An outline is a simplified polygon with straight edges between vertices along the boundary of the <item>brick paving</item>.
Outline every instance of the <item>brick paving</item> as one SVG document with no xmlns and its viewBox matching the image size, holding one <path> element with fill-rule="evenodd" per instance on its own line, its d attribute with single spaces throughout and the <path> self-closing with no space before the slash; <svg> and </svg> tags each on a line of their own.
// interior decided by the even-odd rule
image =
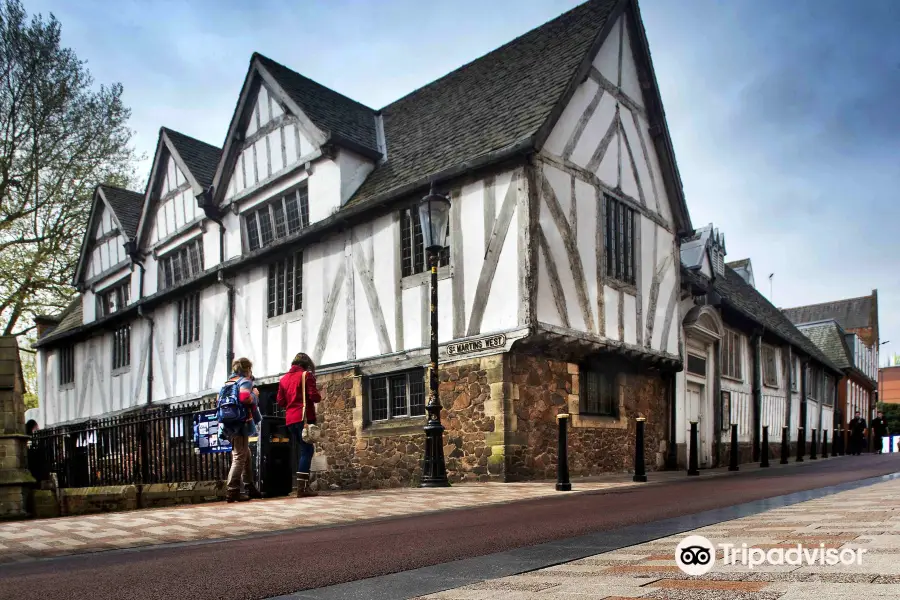
<svg viewBox="0 0 900 600">
<path fill-rule="evenodd" d="M 576 600 L 632 598 L 650 598 L 655 600 L 710 599 L 741 600 L 835 600 L 847 598 L 900 598 L 900 561 L 895 559 L 900 552 L 900 480 L 893 480 L 742 518 L 720 523 L 681 534 L 551 567 L 514 576 L 490 580 L 422 597 L 416 600 Z M 702 535 L 714 544 L 725 543 L 763 548 L 795 548 L 799 542 L 807 548 L 866 548 L 861 564 L 843 565 L 762 565 L 755 567 L 722 564 L 722 551 L 718 552 L 715 567 L 705 575 L 694 578 L 685 574 L 675 564 L 674 549 L 686 535 Z"/>
</svg>

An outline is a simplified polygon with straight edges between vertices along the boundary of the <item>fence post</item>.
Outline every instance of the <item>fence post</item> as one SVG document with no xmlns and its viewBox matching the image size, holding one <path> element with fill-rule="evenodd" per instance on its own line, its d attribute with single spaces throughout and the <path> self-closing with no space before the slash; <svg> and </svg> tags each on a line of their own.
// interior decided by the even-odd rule
<svg viewBox="0 0 900 600">
<path fill-rule="evenodd" d="M 569 477 L 567 450 L 567 427 L 569 414 L 563 413 L 557 415 L 558 427 L 558 461 L 556 491 L 571 491 L 571 485 Z"/>
<path fill-rule="evenodd" d="M 823 429 L 822 433 L 823 437 L 822 446 L 822 458 L 829 458 L 828 449 L 828 429 Z"/>
<path fill-rule="evenodd" d="M 760 466 L 762 468 L 767 468 L 770 466 L 769 461 L 769 446 L 768 425 L 763 425 L 762 428 L 761 459 Z"/>
<path fill-rule="evenodd" d="M 739 471 L 738 461 L 739 463 L 738 450 L 738 425 L 733 423 L 732 422 L 731 429 L 730 452 L 730 463 L 728 469 L 730 471 Z"/>
<path fill-rule="evenodd" d="M 687 474 L 689 476 L 699 476 L 698 459 L 698 423 L 695 421 L 690 421 L 690 441 L 689 464 Z"/>
<path fill-rule="evenodd" d="M 810 460 L 817 460 L 817 445 L 818 439 L 817 430 L 813 427 L 812 432 L 810 447 Z"/>
<path fill-rule="evenodd" d="M 138 437 L 139 451 L 141 466 L 141 484 L 148 484 L 150 481 L 150 458 L 148 432 L 146 419 L 142 418 L 139 422 L 139 433 Z"/>
<path fill-rule="evenodd" d="M 780 464 L 788 464 L 789 460 L 789 437 L 788 433 L 789 429 L 787 425 L 782 427 L 782 436 L 781 457 Z"/>
<path fill-rule="evenodd" d="M 643 417 L 637 417 L 636 422 L 635 453 L 635 462 L 633 482 L 647 482 L 645 466 L 644 445 L 644 428 L 646 419 Z"/>
</svg>

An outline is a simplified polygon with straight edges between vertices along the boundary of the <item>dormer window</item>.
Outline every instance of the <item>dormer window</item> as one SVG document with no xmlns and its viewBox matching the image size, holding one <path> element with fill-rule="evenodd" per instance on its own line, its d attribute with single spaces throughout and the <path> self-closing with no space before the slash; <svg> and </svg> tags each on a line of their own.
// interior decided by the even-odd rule
<svg viewBox="0 0 900 600">
<path fill-rule="evenodd" d="M 130 281 L 126 280 L 101 292 L 96 296 L 97 300 L 97 309 L 98 317 L 103 317 L 114 313 L 126 307 L 129 303 L 130 287 Z"/>
<path fill-rule="evenodd" d="M 252 209 L 242 216 L 245 246 L 249 252 L 269 245 L 278 240 L 296 233 L 309 225 L 308 188 L 304 185 Z"/>
</svg>

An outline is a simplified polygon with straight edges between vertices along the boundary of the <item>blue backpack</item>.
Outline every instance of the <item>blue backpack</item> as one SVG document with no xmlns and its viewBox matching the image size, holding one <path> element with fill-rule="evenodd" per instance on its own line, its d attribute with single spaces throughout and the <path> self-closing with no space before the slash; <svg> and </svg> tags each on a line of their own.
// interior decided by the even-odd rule
<svg viewBox="0 0 900 600">
<path fill-rule="evenodd" d="M 248 415 L 246 407 L 240 402 L 239 397 L 240 385 L 245 379 L 242 377 L 235 381 L 229 381 L 224 384 L 220 390 L 217 401 L 217 421 L 225 425 L 235 425 L 240 424 L 246 421 Z"/>
</svg>

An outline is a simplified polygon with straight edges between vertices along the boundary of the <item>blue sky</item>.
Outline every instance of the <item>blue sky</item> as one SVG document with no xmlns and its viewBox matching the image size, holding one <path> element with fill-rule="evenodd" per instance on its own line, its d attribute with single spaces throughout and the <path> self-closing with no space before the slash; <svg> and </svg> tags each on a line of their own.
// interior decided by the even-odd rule
<svg viewBox="0 0 900 600">
<path fill-rule="evenodd" d="M 774 272 L 772 301 L 783 307 L 864 295 L 879 289 L 881 330 L 882 362 L 889 352 L 900 352 L 900 279 L 897 268 L 900 245 L 900 35 L 900 1 L 866 0 L 854 3 L 832 0 L 642 0 L 641 7 L 694 227 L 712 222 L 725 233 L 729 260 L 751 257 L 759 289 L 769 296 L 768 274 Z M 25 0 L 29 12 L 54 13 L 63 24 L 63 41 L 87 62 L 97 82 L 122 81 L 138 148 L 149 156 L 141 171 L 147 172 L 161 124 L 221 146 L 252 52 L 257 51 L 376 109 L 580 3 L 576 0 L 308 1 L 262 0 L 257 2 L 169 1 Z"/>
</svg>

